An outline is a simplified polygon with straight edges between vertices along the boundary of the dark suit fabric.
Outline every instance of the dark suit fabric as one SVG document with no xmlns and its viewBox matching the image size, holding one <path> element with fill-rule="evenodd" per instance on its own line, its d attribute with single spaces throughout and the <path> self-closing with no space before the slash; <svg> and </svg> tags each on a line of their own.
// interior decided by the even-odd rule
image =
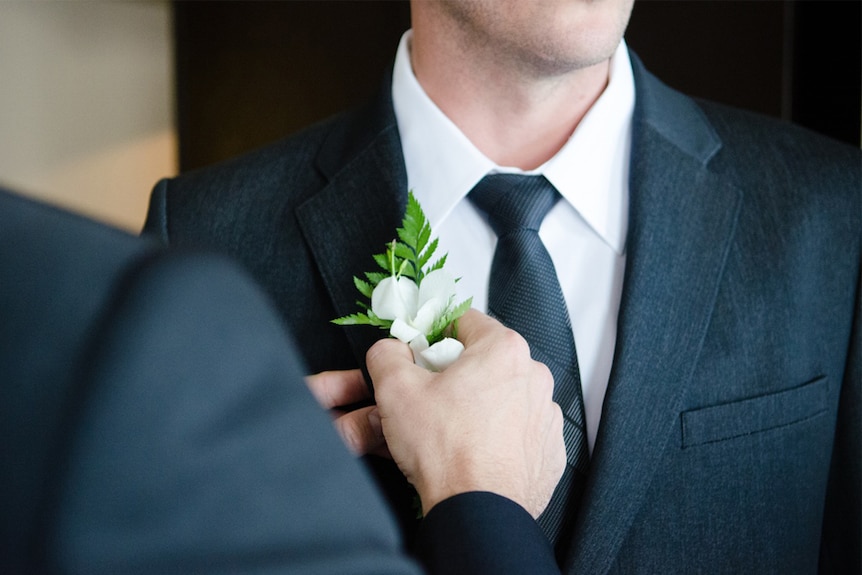
<svg viewBox="0 0 862 575">
<path fill-rule="evenodd" d="M 430 572 L 451 575 L 500 574 L 504 573 L 537 575 L 559 573 L 551 546 L 538 524 L 516 503 L 491 493 L 473 492 L 445 500 L 434 507 L 422 521 L 414 549 L 417 556 Z"/>
<path fill-rule="evenodd" d="M 397 529 L 365 472 L 347 452 L 300 379 L 304 369 L 269 302 L 247 278 L 221 257 L 167 252 L 151 243 L 0 191 L 0 311 L 0 358 L 3 447 L 0 573 L 418 573 L 420 569 L 403 555 Z M 544 539 L 527 513 L 513 502 L 487 493 L 469 493 L 452 498 L 429 514 L 430 521 L 419 540 L 432 573 L 522 573 L 524 544 L 538 549 L 530 554 L 542 556 Z M 449 553 L 448 540 L 483 540 L 488 536 L 461 519 L 466 510 L 508 520 L 495 542 L 513 551 L 486 563 L 480 555 L 490 544 L 472 546 L 460 554 Z"/>
<path fill-rule="evenodd" d="M 0 191 L 0 427 L 3 439 L 0 472 L 0 573 L 384 573 L 413 574 L 421 570 L 402 553 L 397 528 L 365 470 L 342 446 L 328 419 L 302 384 L 302 367 L 277 317 L 258 288 L 222 256 L 166 252 L 157 245 Z M 456 511 L 476 498 L 489 509 L 500 507 L 529 530 L 535 524 L 526 512 L 512 502 L 489 494 L 465 494 L 447 502 Z M 440 557 L 439 572 L 468 572 L 461 565 L 479 565 L 472 557 L 448 557 L 428 532 L 428 557 Z M 441 530 L 459 532 L 445 509 L 435 512 Z M 520 573 L 504 564 L 502 572 Z"/>
<path fill-rule="evenodd" d="M 627 260 L 615 356 L 587 486 L 565 567 L 571 573 L 687 572 L 736 573 L 860 572 L 860 314 L 859 301 L 862 164 L 860 152 L 787 124 L 681 95 L 659 82 L 633 57 L 637 100 L 633 128 Z M 349 278 L 373 267 L 371 259 L 394 234 L 406 202 L 406 176 L 387 85 L 367 108 L 337 117 L 247 156 L 156 185 L 145 230 L 174 245 L 204 245 L 239 257 L 275 300 L 286 323 L 297 333 L 302 355 L 313 371 L 362 365 L 366 349 L 381 333 L 372 329 L 334 327 L 328 320 L 355 311 L 356 292 Z M 391 477 L 381 474 L 396 508 L 410 510 Z"/>
<path fill-rule="evenodd" d="M 257 288 L 222 257 L 161 253 L 142 240 L 10 196 L 0 195 L 0 310 L 0 371 L 2 378 L 3 469 L 2 474 L 2 572 L 139 573 L 418 573 L 400 553 L 397 531 L 365 473 L 330 431 L 332 424 L 303 387 L 299 365 L 280 323 Z"/>
</svg>

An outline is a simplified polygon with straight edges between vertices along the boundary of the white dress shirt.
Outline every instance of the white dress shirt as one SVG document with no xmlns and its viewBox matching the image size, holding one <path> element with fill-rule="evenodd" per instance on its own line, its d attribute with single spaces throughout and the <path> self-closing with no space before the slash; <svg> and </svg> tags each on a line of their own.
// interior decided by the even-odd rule
<svg viewBox="0 0 862 575">
<path fill-rule="evenodd" d="M 440 243 L 435 257 L 448 252 L 446 270 L 459 279 L 459 301 L 473 296 L 473 307 L 487 312 L 487 295 L 491 263 L 496 245 L 496 236 L 482 216 L 465 197 L 488 172 L 543 174 L 564 197 L 544 219 L 539 233 L 554 263 L 570 315 L 576 344 L 585 409 L 589 449 L 593 449 L 614 353 L 618 314 L 625 264 L 625 248 L 628 220 L 628 181 L 632 117 L 635 99 L 634 82 L 627 49 L 623 40 L 612 57 L 608 85 L 561 150 L 543 165 L 530 172 L 495 164 L 478 150 L 450 119 L 430 100 L 414 76 L 409 55 L 411 31 L 403 35 L 394 64 L 392 94 L 409 186 L 422 206 Z"/>
</svg>

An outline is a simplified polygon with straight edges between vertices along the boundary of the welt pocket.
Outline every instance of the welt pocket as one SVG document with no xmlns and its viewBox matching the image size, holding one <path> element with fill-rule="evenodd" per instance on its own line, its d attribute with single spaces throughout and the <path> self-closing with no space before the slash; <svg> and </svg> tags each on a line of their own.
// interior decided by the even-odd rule
<svg viewBox="0 0 862 575">
<path fill-rule="evenodd" d="M 723 404 L 686 411 L 681 414 L 683 448 L 736 438 L 786 426 L 809 419 L 827 410 L 828 390 L 828 379 L 822 376 L 800 386 L 782 391 Z"/>
</svg>

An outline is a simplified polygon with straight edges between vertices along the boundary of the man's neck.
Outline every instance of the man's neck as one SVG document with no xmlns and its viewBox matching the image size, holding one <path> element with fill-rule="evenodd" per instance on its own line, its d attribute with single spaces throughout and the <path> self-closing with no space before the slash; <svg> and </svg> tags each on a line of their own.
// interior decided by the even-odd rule
<svg viewBox="0 0 862 575">
<path fill-rule="evenodd" d="M 498 165 L 529 170 L 539 167 L 557 153 L 607 86 L 609 69 L 609 60 L 587 67 L 560 74 L 539 75 L 493 57 L 481 58 L 458 53 L 457 47 L 443 45 L 435 40 L 435 34 L 424 34 L 414 29 L 411 62 L 417 79 L 429 97 L 482 153 Z"/>
</svg>

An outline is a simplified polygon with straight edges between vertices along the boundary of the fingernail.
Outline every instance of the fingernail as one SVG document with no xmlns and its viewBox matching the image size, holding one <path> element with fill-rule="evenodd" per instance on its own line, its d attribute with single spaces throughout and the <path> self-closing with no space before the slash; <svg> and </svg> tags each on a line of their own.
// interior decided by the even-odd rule
<svg viewBox="0 0 862 575">
<path fill-rule="evenodd" d="M 368 411 L 367 418 L 370 427 L 378 438 L 383 438 L 382 424 L 378 409 L 373 409 Z"/>
</svg>

